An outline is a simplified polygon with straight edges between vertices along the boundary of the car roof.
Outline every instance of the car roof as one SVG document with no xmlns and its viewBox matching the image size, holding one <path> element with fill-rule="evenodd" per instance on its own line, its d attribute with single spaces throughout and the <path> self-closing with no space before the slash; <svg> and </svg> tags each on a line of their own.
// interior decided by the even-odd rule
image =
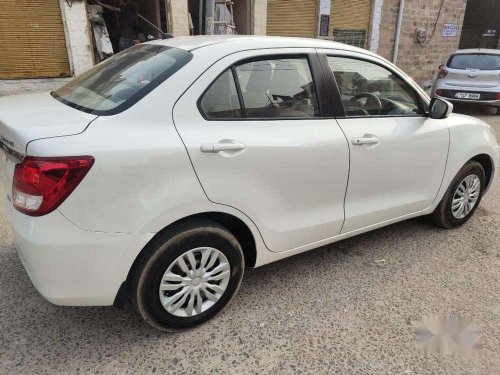
<svg viewBox="0 0 500 375">
<path fill-rule="evenodd" d="M 210 36 L 184 36 L 151 41 L 150 44 L 159 44 L 191 51 L 201 48 L 204 48 L 223 43 L 232 50 L 243 50 L 255 48 L 319 48 L 336 49 L 360 52 L 365 54 L 376 55 L 364 49 L 337 42 L 319 39 L 292 37 L 268 36 L 242 35 L 212 35 Z"/>
<path fill-rule="evenodd" d="M 473 49 L 464 49 L 458 50 L 454 53 L 457 54 L 472 54 L 476 53 L 491 54 L 496 54 L 500 55 L 500 50 L 496 49 L 489 49 L 475 48 Z"/>
</svg>

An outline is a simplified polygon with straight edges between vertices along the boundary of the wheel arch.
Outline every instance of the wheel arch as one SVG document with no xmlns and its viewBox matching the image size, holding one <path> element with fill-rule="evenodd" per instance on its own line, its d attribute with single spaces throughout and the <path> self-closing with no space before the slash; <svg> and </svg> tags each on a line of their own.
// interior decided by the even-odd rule
<svg viewBox="0 0 500 375">
<path fill-rule="evenodd" d="M 257 255 L 257 245 L 253 233 L 246 223 L 234 215 L 224 212 L 212 211 L 200 213 L 193 214 L 177 220 L 168 225 L 162 229 L 143 247 L 134 260 L 131 266 L 126 279 L 122 284 L 117 293 L 113 306 L 123 309 L 125 301 L 128 297 L 131 277 L 134 273 L 142 257 L 149 250 L 149 245 L 164 233 L 177 226 L 181 226 L 182 224 L 193 220 L 200 219 L 210 220 L 217 223 L 225 228 L 236 237 L 242 248 L 246 267 L 255 267 Z"/>
<path fill-rule="evenodd" d="M 485 191 L 487 191 L 491 185 L 493 181 L 493 176 L 494 166 L 492 158 L 487 154 L 482 153 L 484 154 L 479 154 L 470 159 L 467 163 L 471 161 L 475 161 L 481 164 L 485 172 L 486 182 L 486 186 Z"/>
</svg>

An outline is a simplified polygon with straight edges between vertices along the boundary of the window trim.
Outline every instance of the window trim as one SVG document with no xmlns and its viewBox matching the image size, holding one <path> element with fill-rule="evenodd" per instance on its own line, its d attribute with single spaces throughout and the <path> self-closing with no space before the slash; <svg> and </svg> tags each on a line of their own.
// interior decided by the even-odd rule
<svg viewBox="0 0 500 375">
<path fill-rule="evenodd" d="M 352 119 L 375 118 L 411 118 L 420 117 L 425 118 L 428 116 L 428 112 L 424 108 L 424 102 L 422 97 L 412 84 L 400 74 L 389 67 L 377 61 L 368 58 L 364 58 L 356 55 L 349 55 L 330 53 L 322 53 L 324 52 L 318 54 L 324 57 L 325 65 L 327 72 L 326 74 L 328 79 L 332 80 L 337 94 L 335 99 L 338 100 L 341 108 L 337 105 L 336 106 L 335 118 L 340 119 Z M 378 115 L 356 116 L 346 116 L 345 109 L 341 97 L 340 91 L 334 75 L 329 66 L 328 57 L 345 58 L 362 61 L 376 65 L 390 72 L 406 84 L 414 93 L 416 97 L 419 112 L 414 115 L 405 116 L 399 115 Z M 327 74 L 329 70 L 330 74 Z"/>
<path fill-rule="evenodd" d="M 197 100 L 196 105 L 201 116 L 207 121 L 268 121 L 291 120 L 311 120 L 332 119 L 333 115 L 330 116 L 324 115 L 326 101 L 321 102 L 324 96 L 324 92 L 319 92 L 320 88 L 326 90 L 324 83 L 325 78 L 323 69 L 317 57 L 318 53 L 307 53 L 301 52 L 299 53 L 281 53 L 260 55 L 235 61 L 220 72 L 210 83 L 201 94 Z M 314 117 L 272 117 L 266 118 L 246 117 L 246 110 L 243 112 L 244 105 L 244 101 L 242 96 L 240 84 L 236 74 L 236 67 L 248 63 L 257 61 L 283 59 L 287 59 L 300 58 L 306 58 L 311 74 L 312 81 L 315 89 L 315 103 L 318 109 L 319 115 Z M 240 103 L 240 112 L 243 117 L 237 118 L 209 118 L 201 106 L 202 99 L 218 78 L 228 70 L 232 71 Z M 322 83 L 318 85 L 318 81 Z"/>
</svg>

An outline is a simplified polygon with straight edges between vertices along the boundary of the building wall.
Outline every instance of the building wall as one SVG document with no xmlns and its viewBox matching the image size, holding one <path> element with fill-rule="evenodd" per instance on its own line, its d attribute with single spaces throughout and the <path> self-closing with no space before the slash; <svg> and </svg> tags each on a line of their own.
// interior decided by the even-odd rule
<svg viewBox="0 0 500 375">
<path fill-rule="evenodd" d="M 267 6 L 268 0 L 253 0 L 252 20 L 251 23 L 253 27 L 253 35 L 266 35 L 267 15 Z"/>
<path fill-rule="evenodd" d="M 60 0 L 62 16 L 66 37 L 67 46 L 71 69 L 73 76 L 79 75 L 89 69 L 94 65 L 92 37 L 90 31 L 85 1 L 73 1 L 71 7 L 66 0 Z"/>
<path fill-rule="evenodd" d="M 407 73 L 419 84 L 425 89 L 429 89 L 437 73 L 439 65 L 443 64 L 451 53 L 458 49 L 467 0 L 445 0 L 439 19 L 437 21 L 441 0 L 405 0 L 403 19 L 400 37 L 398 58 L 396 64 Z M 395 36 L 400 0 L 383 0 L 381 22 L 379 28 L 378 48 L 375 52 L 392 61 Z M 441 33 L 444 24 L 459 24 L 459 29 L 455 37 L 443 37 Z M 427 31 L 427 38 L 422 47 L 416 40 L 416 28 L 421 28 Z"/>
</svg>

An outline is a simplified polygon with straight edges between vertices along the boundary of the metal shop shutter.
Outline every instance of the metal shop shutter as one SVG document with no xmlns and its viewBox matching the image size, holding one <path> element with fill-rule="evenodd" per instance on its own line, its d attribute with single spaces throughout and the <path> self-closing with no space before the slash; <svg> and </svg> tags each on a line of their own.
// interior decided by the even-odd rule
<svg viewBox="0 0 500 375">
<path fill-rule="evenodd" d="M 366 37 L 368 34 L 372 9 L 372 0 L 331 0 L 331 5 L 330 28 L 329 35 L 332 35 L 332 32 L 343 33 L 347 35 L 350 34 L 355 37 L 355 33 L 364 32 L 363 44 L 366 44 Z M 348 37 L 346 35 L 346 40 L 338 39 L 340 41 L 351 44 Z"/>
<path fill-rule="evenodd" d="M 267 35 L 308 37 L 315 38 L 317 30 L 317 15 L 318 11 L 317 4 L 318 0 L 268 0 L 267 11 Z"/>
<path fill-rule="evenodd" d="M 61 14 L 59 0 L 0 0 L 0 79 L 38 78 L 51 77 L 65 77 L 71 75 Z"/>
</svg>

